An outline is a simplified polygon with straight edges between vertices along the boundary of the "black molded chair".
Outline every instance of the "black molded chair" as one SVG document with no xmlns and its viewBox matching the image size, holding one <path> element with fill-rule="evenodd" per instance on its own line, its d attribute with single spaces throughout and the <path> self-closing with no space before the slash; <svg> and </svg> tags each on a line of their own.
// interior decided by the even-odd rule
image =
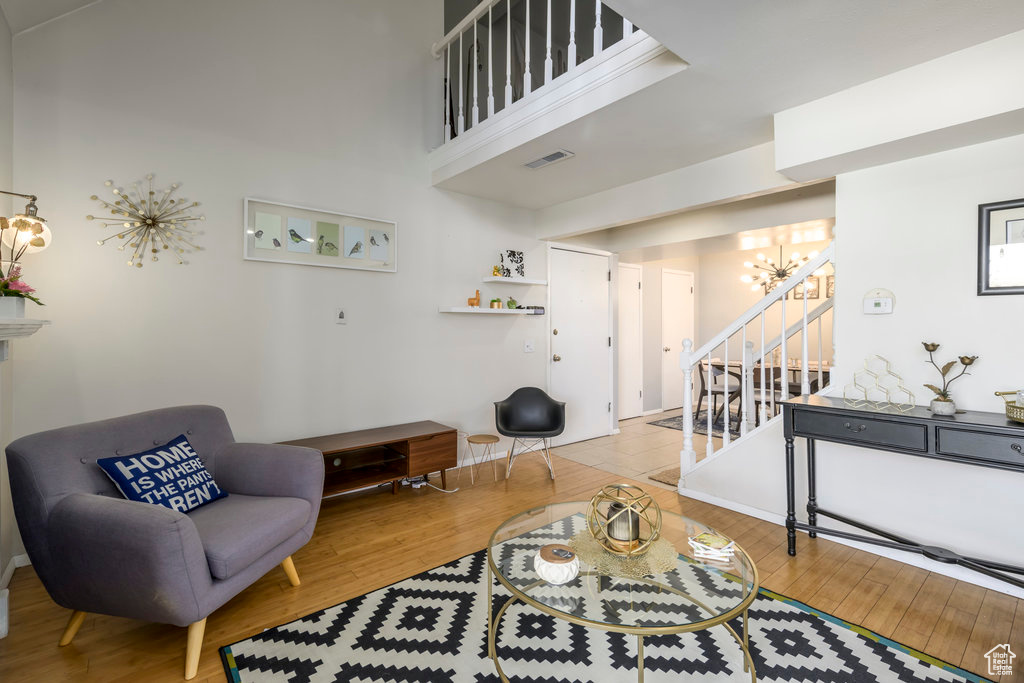
<svg viewBox="0 0 1024 683">
<path fill-rule="evenodd" d="M 538 444 L 547 465 L 552 481 L 554 476 L 549 447 L 550 439 L 562 433 L 565 425 L 565 403 L 554 400 L 541 389 L 534 387 L 526 387 L 515 390 L 507 399 L 495 403 L 495 421 L 498 432 L 503 435 L 513 437 L 512 447 L 507 454 L 506 479 L 509 475 L 516 455 L 537 450 Z M 516 454 L 516 446 L 521 444 L 522 449 Z M 532 445 L 526 443 L 532 440 Z"/>
</svg>

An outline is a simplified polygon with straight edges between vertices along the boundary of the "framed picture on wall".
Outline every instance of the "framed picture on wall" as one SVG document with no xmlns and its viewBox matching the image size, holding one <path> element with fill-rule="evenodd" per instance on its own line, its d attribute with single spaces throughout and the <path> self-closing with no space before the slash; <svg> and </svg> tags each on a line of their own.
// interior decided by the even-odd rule
<svg viewBox="0 0 1024 683">
<path fill-rule="evenodd" d="M 795 300 L 812 299 L 819 299 L 820 277 L 808 277 L 806 280 L 806 298 L 805 293 L 804 282 L 798 283 L 796 287 L 792 290 L 792 295 Z"/>
<path fill-rule="evenodd" d="M 978 248 L 978 272 L 977 295 L 1024 294 L 1024 198 L 979 205 Z"/>
<path fill-rule="evenodd" d="M 825 298 L 831 298 L 834 296 L 835 284 L 835 275 L 826 275 L 826 289 Z"/>
<path fill-rule="evenodd" d="M 389 272 L 397 272 L 397 222 L 275 202 L 247 197 L 244 201 L 243 256 L 247 260 Z"/>
</svg>

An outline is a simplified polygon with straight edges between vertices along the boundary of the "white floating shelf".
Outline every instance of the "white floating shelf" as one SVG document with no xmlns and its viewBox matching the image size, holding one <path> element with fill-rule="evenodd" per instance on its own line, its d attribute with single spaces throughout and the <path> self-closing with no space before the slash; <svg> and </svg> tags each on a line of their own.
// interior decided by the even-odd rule
<svg viewBox="0 0 1024 683">
<path fill-rule="evenodd" d="M 477 314 L 500 315 L 542 315 L 533 312 L 534 309 L 508 309 L 506 308 L 494 309 L 487 307 L 480 307 L 461 306 L 457 307 L 439 307 L 438 313 L 456 313 Z"/>
<path fill-rule="evenodd" d="M 547 280 L 541 280 L 513 277 L 488 276 L 483 278 L 481 282 L 488 283 L 515 284 L 522 285 L 538 285 L 547 286 Z"/>
</svg>

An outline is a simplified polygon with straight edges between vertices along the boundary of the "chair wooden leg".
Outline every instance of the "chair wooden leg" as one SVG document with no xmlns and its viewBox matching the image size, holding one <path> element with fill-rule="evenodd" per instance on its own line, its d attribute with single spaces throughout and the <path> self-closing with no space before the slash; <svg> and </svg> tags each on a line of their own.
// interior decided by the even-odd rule
<svg viewBox="0 0 1024 683">
<path fill-rule="evenodd" d="M 82 611 L 74 610 L 71 615 L 65 629 L 59 642 L 59 647 L 64 647 L 70 644 L 79 630 L 87 613 Z"/>
<path fill-rule="evenodd" d="M 205 618 L 189 625 L 188 629 L 187 638 L 185 669 L 185 680 L 191 680 L 196 677 L 198 670 L 198 665 L 200 657 L 207 619 Z"/>
<path fill-rule="evenodd" d="M 549 474 L 552 481 L 555 479 L 552 460 L 551 460 L 549 440 L 544 438 L 544 457 L 549 470 Z"/>
<path fill-rule="evenodd" d="M 289 556 L 283 561 L 281 565 L 289 580 L 290 584 L 294 587 L 300 586 L 300 580 L 291 557 Z"/>
</svg>

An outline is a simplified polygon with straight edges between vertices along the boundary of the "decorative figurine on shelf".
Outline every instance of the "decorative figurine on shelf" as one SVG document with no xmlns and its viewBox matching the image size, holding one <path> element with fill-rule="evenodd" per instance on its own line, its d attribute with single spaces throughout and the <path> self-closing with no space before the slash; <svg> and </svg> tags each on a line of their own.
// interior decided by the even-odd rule
<svg viewBox="0 0 1024 683">
<path fill-rule="evenodd" d="M 968 373 L 966 369 L 977 360 L 978 356 L 962 356 L 945 364 L 940 367 L 934 360 L 933 353 L 939 349 L 940 344 L 935 343 L 921 342 L 929 356 L 929 362 L 939 371 L 943 382 L 941 388 L 927 383 L 923 385 L 934 392 L 937 396 L 931 402 L 929 408 L 934 415 L 954 415 L 957 409 L 949 393 L 949 386 L 957 379 Z M 960 373 L 950 377 L 950 375 L 958 361 L 962 366 Z"/>
<path fill-rule="evenodd" d="M 481 290 L 477 289 L 474 297 L 468 298 L 467 301 L 467 305 L 471 307 L 479 307 L 481 298 L 480 291 Z"/>
<path fill-rule="evenodd" d="M 506 303 L 506 307 L 509 309 L 518 309 L 518 303 L 513 297 L 509 297 Z"/>
<path fill-rule="evenodd" d="M 501 277 L 502 275 L 502 269 L 500 265 L 495 265 L 492 270 L 492 276 L 495 277 Z"/>
</svg>

